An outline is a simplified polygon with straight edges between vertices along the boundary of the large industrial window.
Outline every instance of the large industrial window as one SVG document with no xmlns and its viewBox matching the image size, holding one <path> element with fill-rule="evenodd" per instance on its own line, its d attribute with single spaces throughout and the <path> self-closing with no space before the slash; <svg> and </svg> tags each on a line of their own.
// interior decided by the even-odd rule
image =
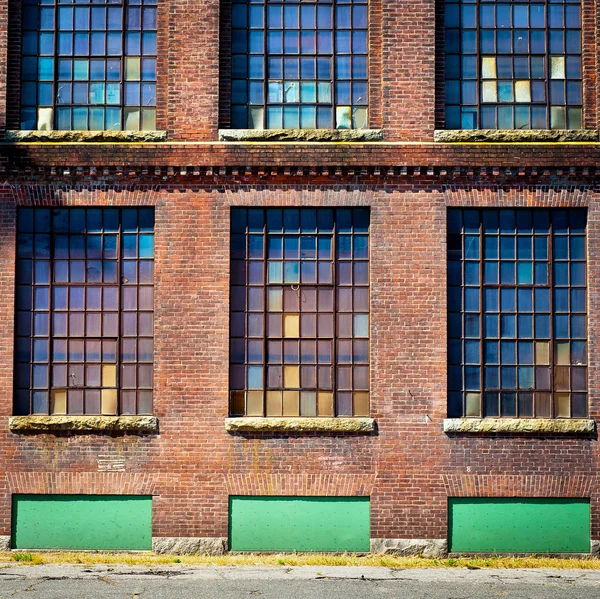
<svg viewBox="0 0 600 599">
<path fill-rule="evenodd" d="M 587 417 L 586 238 L 586 212 L 582 209 L 464 209 L 449 209 L 448 214 L 448 412 L 450 417 Z"/>
<path fill-rule="evenodd" d="M 156 128 L 156 25 L 157 0 L 23 0 L 23 11 L 21 77 L 21 130 L 151 130 Z"/>
<path fill-rule="evenodd" d="M 369 209 L 289 208 L 279 209 L 233 208 L 231 214 L 231 288 L 230 415 L 265 416 L 369 416 Z"/>
<path fill-rule="evenodd" d="M 491 0 L 445 0 L 445 77 L 446 129 L 578 129 L 582 127 L 581 5 L 579 0 L 513 1 L 498 2 Z"/>
<path fill-rule="evenodd" d="M 152 409 L 154 235 L 154 208 L 20 208 L 18 212 L 17 257 L 15 377 L 15 411 L 16 415 L 37 414 L 150 414 Z"/>
<path fill-rule="evenodd" d="M 368 127 L 367 52 L 367 0 L 284 0 L 232 0 L 232 127 L 245 129 L 318 128 L 359 129 Z"/>
</svg>

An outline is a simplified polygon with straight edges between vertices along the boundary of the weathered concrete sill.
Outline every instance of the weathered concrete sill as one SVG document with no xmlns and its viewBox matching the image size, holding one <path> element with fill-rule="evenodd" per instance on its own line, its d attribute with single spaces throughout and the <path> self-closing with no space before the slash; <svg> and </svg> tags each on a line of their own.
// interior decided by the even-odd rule
<svg viewBox="0 0 600 599">
<path fill-rule="evenodd" d="M 378 142 L 383 140 L 382 130 L 368 129 L 343 130 L 339 129 L 280 129 L 258 130 L 234 129 L 228 130 L 219 130 L 219 141 L 286 141 L 309 142 Z"/>
<path fill-rule="evenodd" d="M 3 141 L 8 142 L 123 142 L 162 142 L 167 140 L 167 131 L 85 131 L 75 130 L 61 131 L 35 130 L 6 130 Z"/>
<path fill-rule="evenodd" d="M 444 432 L 449 433 L 519 433 L 542 434 L 571 434 L 575 433 L 588 434 L 595 432 L 595 421 L 590 419 L 553 419 L 499 418 L 454 418 L 444 420 Z"/>
<path fill-rule="evenodd" d="M 158 420 L 155 416 L 45 416 L 14 416 L 9 419 L 9 429 L 15 433 L 46 432 L 68 431 L 79 432 L 94 432 L 98 431 L 132 433 L 157 433 L 159 429 Z"/>
<path fill-rule="evenodd" d="M 225 429 L 229 432 L 288 432 L 292 433 L 303 432 L 325 432 L 348 433 L 370 433 L 375 431 L 375 420 L 371 418 L 331 418 L 275 417 L 271 418 L 257 417 L 235 417 L 225 419 Z"/>
<path fill-rule="evenodd" d="M 577 130 L 507 130 L 483 129 L 481 130 L 435 130 L 434 135 L 434 141 L 442 143 L 473 142 L 523 143 L 528 142 L 595 142 L 599 140 L 599 130 L 589 130 L 585 129 Z"/>
</svg>

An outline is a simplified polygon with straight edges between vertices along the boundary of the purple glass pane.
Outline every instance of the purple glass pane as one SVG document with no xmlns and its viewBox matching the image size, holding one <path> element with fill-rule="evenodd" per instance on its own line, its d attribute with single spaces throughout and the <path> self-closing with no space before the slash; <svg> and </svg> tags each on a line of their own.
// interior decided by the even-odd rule
<svg viewBox="0 0 600 599">
<path fill-rule="evenodd" d="M 121 379 L 120 377 L 121 388 L 125 389 L 127 388 L 132 389 L 136 389 L 136 378 L 137 380 L 136 371 L 136 366 L 132 365 L 121 365 Z"/>
<path fill-rule="evenodd" d="M 152 384 L 152 365 L 147 364 L 143 364 L 138 366 L 138 387 L 143 388 L 151 389 L 153 385 Z"/>
<path fill-rule="evenodd" d="M 111 313 L 103 312 L 103 336 L 112 337 L 118 337 L 118 313 Z"/>
<path fill-rule="evenodd" d="M 125 363 L 130 362 L 137 362 L 137 339 L 121 339 L 121 361 Z"/>
<path fill-rule="evenodd" d="M 84 313 L 80 312 L 74 313 L 69 313 L 69 336 L 74 337 L 72 336 L 79 337 L 84 335 L 84 325 L 85 321 L 84 317 Z"/>
<path fill-rule="evenodd" d="M 87 389 L 89 390 L 85 390 L 85 414 L 91 414 L 95 415 L 100 414 L 101 406 L 101 394 L 100 390 L 91 390 Z"/>
<path fill-rule="evenodd" d="M 122 294 L 122 310 L 137 310 L 137 287 L 123 287 L 121 292 Z"/>
<path fill-rule="evenodd" d="M 153 284 L 154 280 L 154 261 L 139 260 L 139 284 Z"/>
<path fill-rule="evenodd" d="M 347 392 L 338 392 L 336 395 L 336 411 L 338 416 L 352 416 L 352 394 Z"/>
<path fill-rule="evenodd" d="M 138 362 L 153 362 L 153 339 L 144 338 L 138 340 Z"/>
<path fill-rule="evenodd" d="M 58 337 L 67 335 L 67 313 L 54 313 L 52 318 L 53 334 L 54 336 Z"/>
<path fill-rule="evenodd" d="M 152 414 L 152 391 L 139 391 L 138 394 L 138 414 Z"/>
<path fill-rule="evenodd" d="M 153 313 L 143 312 L 138 314 L 138 335 L 143 336 L 153 336 Z"/>
<path fill-rule="evenodd" d="M 103 287 L 103 310 L 118 310 L 118 287 Z"/>
<path fill-rule="evenodd" d="M 101 383 L 101 374 L 100 365 L 87 365 L 85 369 L 86 371 L 86 376 L 85 383 L 87 387 L 100 387 Z"/>
<path fill-rule="evenodd" d="M 136 414 L 136 391 L 121 391 L 121 399 L 120 414 Z"/>
<path fill-rule="evenodd" d="M 79 389 L 69 389 L 67 399 L 67 414 L 83 414 L 83 390 Z"/>
<path fill-rule="evenodd" d="M 137 336 L 137 313 L 123 313 L 121 316 L 121 334 L 125 336 Z"/>
<path fill-rule="evenodd" d="M 101 337 L 101 317 L 100 313 L 86 313 L 86 336 L 91 337 Z"/>
</svg>

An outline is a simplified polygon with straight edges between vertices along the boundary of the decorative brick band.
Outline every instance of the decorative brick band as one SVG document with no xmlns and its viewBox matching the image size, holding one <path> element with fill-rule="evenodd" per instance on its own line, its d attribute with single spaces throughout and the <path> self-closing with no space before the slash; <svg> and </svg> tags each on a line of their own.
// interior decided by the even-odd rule
<svg viewBox="0 0 600 599">
<path fill-rule="evenodd" d="M 497 418 L 455 418 L 444 420 L 444 433 L 514 433 L 537 434 L 592 434 L 595 430 L 595 421 L 590 419 L 541 419 Z"/>
<path fill-rule="evenodd" d="M 594 477 L 580 475 L 566 476 L 537 475 L 533 476 L 511 475 L 457 475 L 443 475 L 443 480 L 448 497 L 590 497 L 595 483 Z"/>
<path fill-rule="evenodd" d="M 63 472 L 59 473 L 37 472 L 7 472 L 6 479 L 9 494 L 75 494 L 92 495 L 96 494 L 133 495 L 156 495 L 156 482 L 152 476 L 143 473 L 103 472 Z"/>
<path fill-rule="evenodd" d="M 327 474 L 249 474 L 229 474 L 226 478 L 226 490 L 228 495 L 283 496 L 368 496 L 372 495 L 376 474 L 339 474 L 335 473 Z"/>
<path fill-rule="evenodd" d="M 159 429 L 158 417 L 150 416 L 14 416 L 9 418 L 9 429 L 14 433 L 51 432 L 65 431 L 78 432 L 118 432 L 135 434 L 136 433 L 157 433 Z"/>
<path fill-rule="evenodd" d="M 370 433 L 376 430 L 375 420 L 371 418 L 309 418 L 295 417 L 285 418 L 238 417 L 236 418 L 226 418 L 225 423 L 225 429 L 230 433 L 241 432 L 286 432 L 291 433 L 314 432 L 353 433 Z"/>
</svg>

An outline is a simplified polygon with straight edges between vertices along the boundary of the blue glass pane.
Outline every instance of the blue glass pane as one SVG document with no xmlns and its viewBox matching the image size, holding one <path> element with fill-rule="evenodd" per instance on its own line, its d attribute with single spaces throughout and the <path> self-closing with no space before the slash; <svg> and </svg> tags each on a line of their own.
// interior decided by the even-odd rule
<svg viewBox="0 0 600 599">
<path fill-rule="evenodd" d="M 465 389 L 470 390 L 480 390 L 480 368 L 472 366 L 466 366 L 464 370 L 465 370 Z"/>
<path fill-rule="evenodd" d="M 586 329 L 586 319 L 585 315 L 571 315 L 571 338 L 587 338 Z"/>
<path fill-rule="evenodd" d="M 550 315 L 535 315 L 535 338 L 550 338 Z"/>
<path fill-rule="evenodd" d="M 501 388 L 509 389 L 516 388 L 516 367 L 506 367 L 504 366 L 500 368 L 501 372 Z"/>
<path fill-rule="evenodd" d="M 569 312 L 568 298 L 569 299 L 569 289 L 555 289 L 554 294 L 554 312 Z"/>
<path fill-rule="evenodd" d="M 519 364 L 534 364 L 533 351 L 533 342 L 526 341 L 528 342 L 518 342 L 518 360 Z"/>
<path fill-rule="evenodd" d="M 516 337 L 516 316 L 511 314 L 501 314 L 500 319 L 500 333 L 502 338 L 512 338 Z"/>
<path fill-rule="evenodd" d="M 513 262 L 501 262 L 500 267 L 500 284 L 514 284 L 515 280 L 515 266 Z"/>
<path fill-rule="evenodd" d="M 557 338 L 565 338 L 569 336 L 568 329 L 569 317 L 565 315 L 554 315 L 554 336 Z"/>
<path fill-rule="evenodd" d="M 475 262 L 466 262 L 465 265 L 465 285 L 479 285 L 479 263 Z"/>
<path fill-rule="evenodd" d="M 536 262 L 534 268 L 534 275 L 535 281 L 534 279 L 535 284 L 548 284 L 548 267 L 547 263 L 542 263 Z"/>
<path fill-rule="evenodd" d="M 490 312 L 498 312 L 498 289 L 484 289 L 484 307 L 485 311 Z"/>
<path fill-rule="evenodd" d="M 586 283 L 585 267 L 585 263 L 571 263 L 571 285 L 576 286 L 584 286 Z"/>
<path fill-rule="evenodd" d="M 479 288 L 465 288 L 465 311 L 479 311 Z"/>
<path fill-rule="evenodd" d="M 555 262 L 554 265 L 554 284 L 558 286 L 567 286 L 569 283 L 569 264 L 566 262 Z"/>
<path fill-rule="evenodd" d="M 499 255 L 498 250 L 498 237 L 494 236 L 487 236 L 487 234 L 484 238 L 484 258 L 489 259 L 498 259 Z"/>
<path fill-rule="evenodd" d="M 533 266 L 531 262 L 518 262 L 517 265 L 517 284 L 533 284 Z"/>
<path fill-rule="evenodd" d="M 484 284 L 493 284 L 498 283 L 498 262 L 492 262 L 486 261 L 484 264 Z"/>
<path fill-rule="evenodd" d="M 586 308 L 586 294 L 584 289 L 571 289 L 571 312 L 585 312 Z"/>
<path fill-rule="evenodd" d="M 518 314 L 518 338 L 533 338 L 533 316 L 529 314 Z"/>
<path fill-rule="evenodd" d="M 479 364 L 480 360 L 480 342 L 467 340 L 465 343 L 465 363 L 470 364 Z"/>
<path fill-rule="evenodd" d="M 479 237 L 475 236 L 465 235 L 465 258 L 470 259 L 479 259 Z"/>
<path fill-rule="evenodd" d="M 533 367 L 518 367 L 518 373 L 519 389 L 534 389 L 533 374 Z"/>
<path fill-rule="evenodd" d="M 503 259 L 515 259 L 515 237 L 506 237 L 504 236 L 500 238 L 500 257 Z"/>
<path fill-rule="evenodd" d="M 465 337 L 480 337 L 480 329 L 479 314 L 465 314 L 464 321 L 465 333 Z"/>
<path fill-rule="evenodd" d="M 263 368 L 258 366 L 248 366 L 247 370 L 248 374 L 248 389 L 263 389 Z"/>
<path fill-rule="evenodd" d="M 484 334 L 486 338 L 499 338 L 498 317 L 496 314 L 485 314 L 484 317 Z"/>
<path fill-rule="evenodd" d="M 484 348 L 484 362 L 487 364 L 499 364 L 499 359 L 498 342 L 494 341 L 486 341 Z"/>
</svg>

